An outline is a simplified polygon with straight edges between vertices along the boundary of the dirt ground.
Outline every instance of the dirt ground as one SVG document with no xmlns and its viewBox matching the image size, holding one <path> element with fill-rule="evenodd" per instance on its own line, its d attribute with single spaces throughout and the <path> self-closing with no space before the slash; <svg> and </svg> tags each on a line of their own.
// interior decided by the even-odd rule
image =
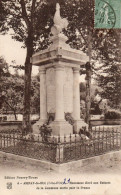
<svg viewBox="0 0 121 195">
<path fill-rule="evenodd" d="M 115 159 L 115 161 L 107 161 L 105 164 L 102 162 L 94 164 L 90 164 L 88 167 L 87 165 L 82 168 L 79 169 L 79 168 L 73 171 L 70 171 L 66 173 L 71 173 L 72 175 L 85 173 L 88 174 L 114 174 L 121 175 L 121 161 Z M 18 172 L 20 172 L 18 171 L 26 173 L 25 172 L 29 173 L 29 176 L 32 172 L 32 174 L 36 174 L 41 175 L 41 173 L 49 176 L 50 175 L 56 174 L 56 172 L 54 171 L 50 171 L 48 172 L 47 170 L 40 167 L 39 168 L 38 170 L 36 169 L 31 170 L 30 168 L 18 167 L 15 165 L 8 162 L 5 162 L 0 164 L 0 173 L 3 174 L 8 173 L 12 174 L 13 172 L 13 171 Z M 60 173 L 58 174 L 62 174 L 64 173 Z"/>
</svg>

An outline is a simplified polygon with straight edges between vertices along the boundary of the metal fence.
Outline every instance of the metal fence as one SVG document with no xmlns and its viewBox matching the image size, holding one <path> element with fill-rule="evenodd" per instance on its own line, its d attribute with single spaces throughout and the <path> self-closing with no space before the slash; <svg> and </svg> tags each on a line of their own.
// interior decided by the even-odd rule
<svg viewBox="0 0 121 195">
<path fill-rule="evenodd" d="M 70 161 L 88 158 L 93 156 L 97 156 L 111 151 L 116 151 L 121 149 L 121 133 L 119 129 L 115 128 L 98 128 L 96 127 L 91 129 L 90 134 L 91 134 L 91 138 L 85 137 L 85 133 L 78 135 L 80 134 L 72 134 L 64 136 L 49 136 L 45 142 L 40 135 L 36 136 L 36 135 L 21 136 L 23 135 L 19 132 L 13 131 L 15 133 L 1 132 L 0 135 L 0 150 L 5 152 L 28 157 L 35 159 L 44 160 L 51 162 L 58 163 L 62 163 Z"/>
</svg>

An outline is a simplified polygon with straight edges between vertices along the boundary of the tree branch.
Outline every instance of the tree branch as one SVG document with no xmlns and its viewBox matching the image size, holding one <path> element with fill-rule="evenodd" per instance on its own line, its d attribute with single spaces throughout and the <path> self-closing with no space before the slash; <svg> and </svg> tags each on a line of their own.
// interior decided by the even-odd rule
<svg viewBox="0 0 121 195">
<path fill-rule="evenodd" d="M 80 31 L 82 30 L 79 31 L 81 36 L 86 44 L 87 44 L 86 38 L 84 37 L 82 32 Z"/>
<path fill-rule="evenodd" d="M 3 101 L 13 110 L 14 110 L 13 106 L 12 106 L 8 103 L 6 99 Z"/>
<path fill-rule="evenodd" d="M 20 0 L 20 2 L 22 10 L 22 16 L 27 26 L 28 28 L 30 24 L 30 22 L 27 15 L 25 4 L 24 0 Z"/>
<path fill-rule="evenodd" d="M 37 7 L 36 5 L 35 10 L 39 9 L 43 3 L 43 2 L 44 1 L 40 0 L 40 2 L 37 2 Z"/>
<path fill-rule="evenodd" d="M 33 16 L 35 9 L 36 0 L 33 0 L 32 2 L 32 6 L 31 10 L 32 16 Z"/>
<path fill-rule="evenodd" d="M 34 16 L 35 8 L 36 0 L 34 0 L 32 1 L 31 14 L 31 20 L 33 26 L 34 23 Z"/>
</svg>

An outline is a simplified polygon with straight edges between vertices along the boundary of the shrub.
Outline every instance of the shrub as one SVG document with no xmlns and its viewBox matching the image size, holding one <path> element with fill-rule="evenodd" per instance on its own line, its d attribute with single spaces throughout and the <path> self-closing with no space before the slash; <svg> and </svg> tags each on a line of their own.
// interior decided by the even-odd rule
<svg viewBox="0 0 121 195">
<path fill-rule="evenodd" d="M 52 129 L 49 125 L 45 124 L 43 124 L 40 128 L 40 133 L 43 140 L 44 141 L 48 141 L 48 136 L 51 136 L 52 130 Z"/>
<path fill-rule="evenodd" d="M 106 112 L 105 115 L 105 119 L 121 119 L 121 112 L 113 110 L 110 110 Z"/>
</svg>

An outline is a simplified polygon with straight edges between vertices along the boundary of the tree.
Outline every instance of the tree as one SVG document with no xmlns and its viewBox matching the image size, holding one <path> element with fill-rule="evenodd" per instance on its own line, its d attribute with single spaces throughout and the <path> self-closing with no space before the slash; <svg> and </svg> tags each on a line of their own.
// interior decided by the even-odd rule
<svg viewBox="0 0 121 195">
<path fill-rule="evenodd" d="M 27 54 L 25 64 L 25 83 L 24 106 L 24 116 L 23 125 L 25 130 L 28 131 L 30 128 L 30 97 L 31 89 L 30 91 L 31 79 L 31 69 L 32 71 L 31 57 L 34 51 L 41 49 L 45 49 L 49 43 L 48 38 L 53 21 L 52 19 L 55 11 L 55 6 L 56 2 L 59 2 L 61 6 L 61 13 L 62 17 L 67 17 L 69 22 L 68 29 L 64 32 L 68 37 L 68 43 L 74 48 L 81 49 L 89 55 L 91 60 L 90 61 L 91 67 L 93 67 L 94 63 L 97 59 L 102 60 L 104 54 L 106 37 L 109 36 L 111 41 L 111 37 L 113 30 L 97 30 L 93 28 L 94 23 L 93 19 L 94 7 L 94 1 L 90 0 L 46 0 L 17 0 L 19 1 L 13 0 L 1 0 L 1 4 L 2 10 L 0 13 L 0 22 L 1 24 L 0 31 L 4 33 L 11 28 L 14 32 L 13 38 L 18 41 L 23 42 L 23 46 L 27 48 Z M 79 38 L 78 33 L 80 36 Z"/>
<path fill-rule="evenodd" d="M 1 99 L 0 97 L 1 103 L 1 107 L 2 111 L 7 113 L 12 112 L 13 112 L 14 116 L 15 116 L 15 120 L 17 120 L 17 116 L 18 112 L 20 115 L 23 111 L 23 104 L 24 86 L 24 77 L 20 75 L 19 75 L 17 71 L 16 70 L 14 74 L 8 74 L 10 75 L 6 77 L 4 74 L 3 79 L 2 79 L 0 84 L 1 94 Z M 39 88 L 39 78 L 38 76 L 34 76 L 32 77 L 31 90 L 31 108 L 30 113 L 33 114 L 38 114 L 39 112 L 40 107 L 39 106 L 40 103 L 38 102 L 40 101 L 39 94 L 40 93 Z"/>
<path fill-rule="evenodd" d="M 108 99 L 110 103 L 110 106 L 113 108 L 119 108 L 121 103 L 121 70 L 119 66 L 120 65 L 114 64 L 111 63 L 103 72 L 105 72 L 105 74 L 100 75 L 97 77 L 98 83 L 99 86 L 103 88 L 103 89 L 100 93 L 101 97 L 104 98 Z"/>
<path fill-rule="evenodd" d="M 0 57 L 0 109 L 1 109 L 4 102 L 3 89 L 2 90 L 4 78 L 7 78 L 10 74 L 8 69 L 8 65 L 4 58 L 1 56 Z"/>
<path fill-rule="evenodd" d="M 20 113 L 21 113 L 23 109 L 23 96 L 24 90 L 23 92 L 24 84 L 24 80 L 18 75 L 11 75 L 10 73 L 9 77 L 4 78 L 3 82 L 2 83 L 1 89 L 2 89 L 3 102 L 2 109 L 8 111 L 6 112 L 12 111 L 15 117 L 15 120 L 17 120 L 17 115 L 15 114 Z"/>
<path fill-rule="evenodd" d="M 91 97 L 90 95 L 91 91 L 90 93 L 91 87 L 91 74 L 92 74 L 90 62 L 87 62 L 86 67 L 86 116 L 85 120 L 87 124 L 89 124 L 90 118 L 91 103 Z"/>
<path fill-rule="evenodd" d="M 112 35 L 112 42 L 108 42 L 108 40 L 105 44 L 105 46 L 107 53 L 104 53 L 104 57 L 102 66 L 101 67 L 101 71 L 98 71 L 97 75 L 97 79 L 96 77 L 99 86 L 103 89 L 100 93 L 103 99 L 104 98 L 108 99 L 112 108 L 119 108 L 121 105 L 121 63 L 121 50 L 120 52 L 121 44 L 121 30 L 117 29 Z M 112 43 L 113 41 L 113 45 Z"/>
<path fill-rule="evenodd" d="M 81 82 L 80 85 L 80 100 L 84 100 L 85 102 L 86 94 L 86 83 L 85 82 Z"/>
<path fill-rule="evenodd" d="M 2 33 L 6 33 L 9 29 L 12 29 L 14 33 L 12 37 L 14 39 L 18 41 L 23 42 L 23 47 L 26 47 L 27 51 L 27 53 L 25 63 L 25 72 L 24 103 L 23 122 L 23 126 L 25 130 L 25 131 L 29 131 L 31 127 L 30 124 L 30 97 L 31 89 L 30 91 L 31 82 L 31 78 L 32 64 L 30 60 L 34 51 L 35 50 L 36 50 L 38 44 L 41 44 L 38 46 L 42 49 L 46 47 L 47 47 L 47 40 L 50 29 L 48 27 L 49 18 L 52 23 L 52 19 L 48 16 L 50 15 L 49 7 L 48 9 L 47 1 L 29 0 L 17 0 L 19 1 L 13 0 L 1 0 L 0 5 L 1 3 L 2 11 L 0 14 L 0 21 L 1 25 L 0 30 Z"/>
<path fill-rule="evenodd" d="M 121 48 L 121 43 L 119 46 L 119 43 L 121 39 L 118 31 L 120 31 L 121 30 L 107 29 L 94 29 L 93 26 L 93 10 L 94 4 L 93 6 L 94 1 L 87 1 L 87 7 L 85 1 L 77 1 L 79 2 L 81 6 L 76 7 L 76 14 L 73 14 L 72 18 L 71 19 L 73 22 L 74 27 L 73 28 L 72 34 L 70 33 L 69 35 L 72 39 L 74 43 L 75 44 L 71 43 L 72 46 L 76 48 L 82 48 L 84 52 L 86 52 L 89 57 L 89 62 L 91 67 L 90 70 L 93 73 L 97 75 L 97 70 L 98 72 L 98 79 L 101 75 L 100 76 L 100 69 L 104 70 L 103 66 L 107 67 L 107 69 L 105 77 L 105 83 L 101 81 L 102 85 L 99 86 L 103 86 L 104 90 L 107 85 L 107 91 L 106 89 L 104 93 L 101 94 L 107 93 L 107 97 L 109 97 L 109 93 L 112 98 L 114 98 L 114 93 L 117 97 L 117 99 L 115 102 L 119 100 L 121 102 L 120 96 L 120 92 L 117 94 L 115 89 L 118 88 L 121 92 L 120 85 L 121 87 L 120 82 L 121 80 L 120 75 L 121 75 L 119 70 L 112 71 L 109 67 L 110 63 L 115 64 L 117 64 L 117 59 L 120 63 L 121 59 L 121 56 L 119 60 L 119 53 L 121 53 L 118 48 Z M 90 96 L 91 74 L 89 77 L 89 73 L 88 69 L 85 73 L 87 74 L 87 88 L 86 103 L 86 107 L 87 115 L 86 113 L 87 123 L 90 119 L 90 104 L 91 106 L 90 97 Z M 109 82 L 106 81 L 107 77 L 110 78 L 114 86 L 113 87 L 112 93 L 110 93 Z M 94 65 L 98 62 L 97 61 L 103 65 L 102 67 L 98 68 Z M 87 14 L 88 15 L 83 14 L 83 19 L 81 18 L 82 16 L 82 8 Z M 76 33 L 81 36 L 76 37 Z M 77 18 L 80 16 L 80 22 Z M 103 80 L 101 76 L 100 81 Z M 106 98 L 105 94 L 103 97 Z M 85 68 L 86 70 L 86 65 Z M 116 68 L 119 69 L 121 68 Z"/>
<path fill-rule="evenodd" d="M 9 74 L 8 65 L 5 59 L 3 58 L 5 57 L 0 56 L 0 78 L 4 76 L 10 75 Z"/>
</svg>

